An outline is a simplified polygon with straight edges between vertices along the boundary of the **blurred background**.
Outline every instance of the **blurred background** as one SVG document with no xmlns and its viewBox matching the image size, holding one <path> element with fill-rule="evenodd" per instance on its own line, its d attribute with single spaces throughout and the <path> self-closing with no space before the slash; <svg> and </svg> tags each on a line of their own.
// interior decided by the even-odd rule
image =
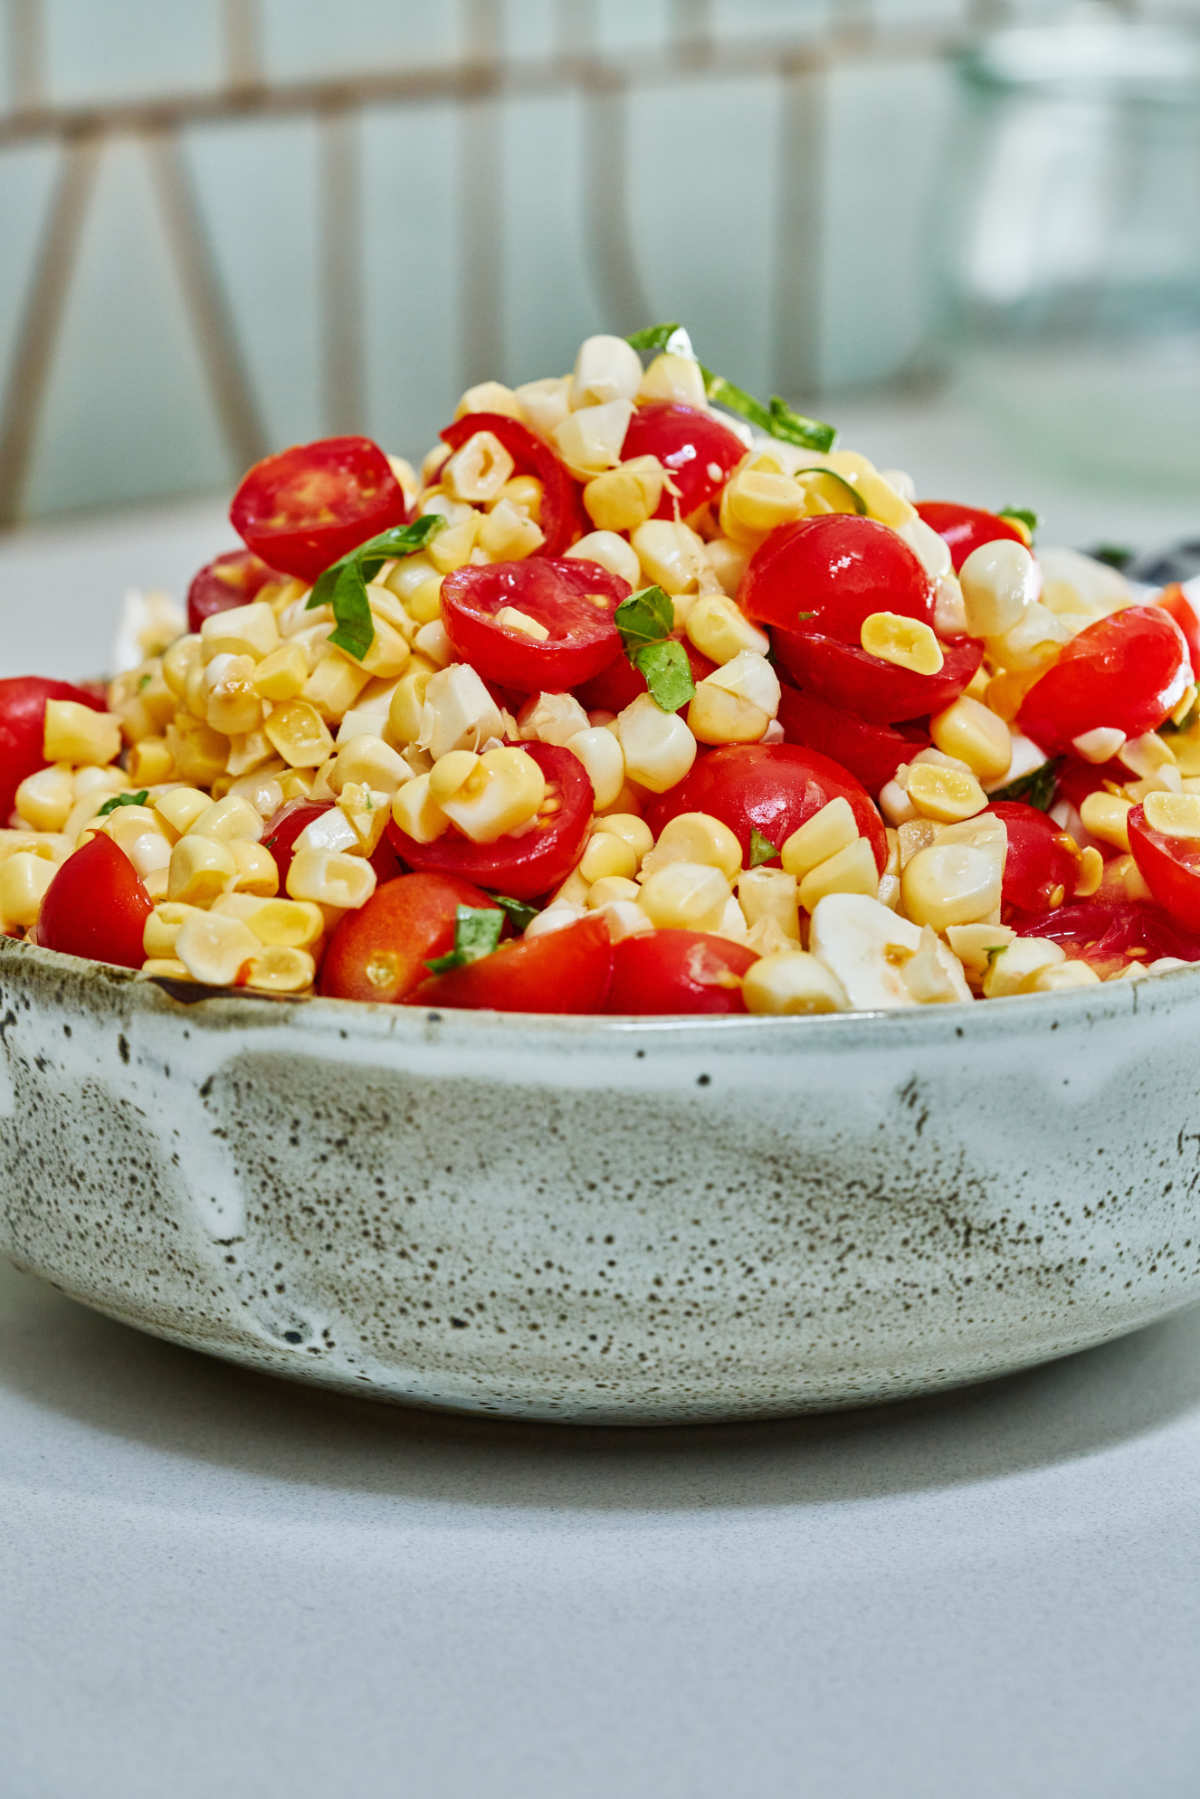
<svg viewBox="0 0 1200 1799">
<path fill-rule="evenodd" d="M 683 318 L 705 360 L 741 384 L 832 416 L 847 442 L 956 496 L 992 505 L 1034 503 L 1048 486 L 1064 533 L 1153 532 L 1200 512 L 1200 0 L 1138 0 L 1078 7 L 1004 0 L 439 0 L 5 0 L 0 47 L 0 522 L 229 491 L 241 469 L 274 446 L 334 432 L 363 429 L 395 452 L 421 453 L 469 383 L 494 375 L 513 382 L 567 369 L 582 335 Z"/>
</svg>

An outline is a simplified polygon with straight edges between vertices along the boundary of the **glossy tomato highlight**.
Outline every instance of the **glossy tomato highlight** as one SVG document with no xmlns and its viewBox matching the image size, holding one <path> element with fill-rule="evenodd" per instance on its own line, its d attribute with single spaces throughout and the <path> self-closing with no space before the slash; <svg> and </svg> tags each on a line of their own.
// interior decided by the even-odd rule
<svg viewBox="0 0 1200 1799">
<path fill-rule="evenodd" d="M 713 413 L 673 401 L 655 401 L 636 407 L 620 451 L 622 462 L 650 454 L 667 468 L 678 494 L 664 493 L 655 514 L 660 519 L 687 518 L 718 496 L 729 476 L 747 454 L 746 447 L 740 438 Z"/>
<path fill-rule="evenodd" d="M 916 511 L 925 523 L 941 537 L 949 549 L 956 574 L 974 550 L 990 542 L 1006 539 L 1026 544 L 1027 540 L 1015 522 L 992 512 L 951 502 L 923 501 L 916 503 Z"/>
<path fill-rule="evenodd" d="M 864 619 L 883 610 L 933 624 L 934 601 L 933 585 L 915 554 L 892 529 L 868 518 L 849 514 L 832 514 L 781 525 L 771 532 L 750 559 L 737 596 L 741 608 L 751 620 L 795 634 L 818 634 L 858 647 Z"/>
<path fill-rule="evenodd" d="M 1095 621 L 1067 643 L 1049 669 L 1028 689 L 1018 715 L 1019 728 L 1049 755 L 1068 750 L 1075 739 L 1099 727 L 1116 727 L 1128 738 L 1157 729 L 1181 701 L 1193 678 L 1187 643 L 1178 625 L 1162 606 L 1132 606 Z"/>
</svg>

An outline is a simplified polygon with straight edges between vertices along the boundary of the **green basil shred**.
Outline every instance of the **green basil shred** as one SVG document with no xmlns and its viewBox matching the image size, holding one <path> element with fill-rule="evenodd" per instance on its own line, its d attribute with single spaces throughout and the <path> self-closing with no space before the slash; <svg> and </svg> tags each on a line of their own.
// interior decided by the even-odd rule
<svg viewBox="0 0 1200 1799">
<path fill-rule="evenodd" d="M 428 514 L 376 535 L 332 564 L 316 579 L 305 608 L 312 609 L 326 603 L 332 606 L 336 627 L 328 640 L 359 661 L 369 652 L 375 635 L 366 588 L 385 562 L 403 557 L 422 549 L 446 521 L 440 514 Z"/>
<path fill-rule="evenodd" d="M 709 401 L 736 414 L 774 438 L 799 447 L 823 452 L 832 449 L 838 433 L 833 426 L 798 413 L 776 394 L 765 404 L 701 363 L 697 362 Z M 645 328 L 628 336 L 630 346 L 641 352 L 672 351 L 692 356 L 691 344 L 685 329 L 677 322 L 668 322 Z"/>
<path fill-rule="evenodd" d="M 1020 801 L 1044 812 L 1049 810 L 1055 799 L 1058 772 L 1063 758 L 1053 758 L 1028 774 L 1000 788 L 990 792 L 988 801 Z"/>
<path fill-rule="evenodd" d="M 628 661 L 643 674 L 652 698 L 664 712 L 676 712 L 694 696 L 695 686 L 685 648 L 670 635 L 674 627 L 674 605 L 661 587 L 654 585 L 632 594 L 616 610 L 614 618 Z"/>
<path fill-rule="evenodd" d="M 460 905 L 456 908 L 454 949 L 447 954 L 429 961 L 425 964 L 433 974 L 439 974 L 464 966 L 490 955 L 498 947 L 506 913 L 500 908 L 473 908 Z"/>
<path fill-rule="evenodd" d="M 778 857 L 780 853 L 779 847 L 758 831 L 757 827 L 753 827 L 750 836 L 749 868 L 754 869 Z"/>
<path fill-rule="evenodd" d="M 133 793 L 120 793 L 107 800 L 100 808 L 96 816 L 103 817 L 108 815 L 120 807 L 146 804 L 149 797 L 148 789 Z"/>
</svg>

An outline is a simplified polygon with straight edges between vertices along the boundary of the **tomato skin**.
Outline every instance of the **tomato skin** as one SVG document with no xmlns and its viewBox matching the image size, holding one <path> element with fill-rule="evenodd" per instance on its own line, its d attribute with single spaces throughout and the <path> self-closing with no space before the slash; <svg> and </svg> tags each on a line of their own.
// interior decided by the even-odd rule
<svg viewBox="0 0 1200 1799">
<path fill-rule="evenodd" d="M 1200 842 L 1171 837 L 1149 826 L 1143 804 L 1137 804 L 1127 819 L 1131 850 L 1138 868 L 1159 905 L 1185 930 L 1200 933 Z"/>
<path fill-rule="evenodd" d="M 799 685 L 828 703 L 880 725 L 925 718 L 949 705 L 966 688 L 981 664 L 983 651 L 981 640 L 965 637 L 942 643 L 943 666 L 937 675 L 924 675 L 889 664 L 863 650 L 859 645 L 812 633 L 803 634 L 777 630 L 772 634 L 776 660 Z"/>
<path fill-rule="evenodd" d="M 187 599 L 188 631 L 198 633 L 206 617 L 252 602 L 267 583 L 285 578 L 249 550 L 239 549 L 223 553 L 199 570 L 190 584 Z"/>
<path fill-rule="evenodd" d="M 1008 839 L 1002 889 L 1002 920 L 1012 925 L 1022 914 L 1040 914 L 1055 904 L 1054 893 L 1061 892 L 1059 903 L 1074 892 L 1078 874 L 1078 857 L 1060 826 L 1036 808 L 1020 801 L 1002 801 L 991 804 L 986 811 L 1004 821 Z"/>
<path fill-rule="evenodd" d="M 230 508 L 230 520 L 250 550 L 271 567 L 311 584 L 333 562 L 380 532 L 407 521 L 410 508 L 382 449 L 366 437 L 344 436 L 293 446 L 254 465 L 240 484 Z"/>
<path fill-rule="evenodd" d="M 881 874 L 886 860 L 886 841 L 882 819 L 864 788 L 846 769 L 815 751 L 795 744 L 727 746 L 700 756 L 682 782 L 660 795 L 649 796 L 645 817 L 657 836 L 668 821 L 684 812 L 701 812 L 720 819 L 738 836 L 745 860 L 749 858 L 751 829 L 756 829 L 777 847 L 826 803 L 842 795 L 849 801 L 861 833 L 869 839 Z"/>
<path fill-rule="evenodd" d="M 871 519 L 850 514 L 835 514 L 803 519 L 776 527 L 752 555 L 739 589 L 738 604 L 750 619 L 797 634 L 816 634 L 858 646 L 863 621 L 874 612 L 890 611 L 933 625 L 934 588 L 916 555 L 893 530 Z"/>
<path fill-rule="evenodd" d="M 1070 958 L 1086 960 L 1103 979 L 1119 972 L 1133 960 L 1146 964 L 1166 955 L 1188 961 L 1200 961 L 1200 937 L 1182 928 L 1158 905 L 1127 901 L 1110 902 L 1099 897 L 1060 907 L 1016 924 L 1017 936 L 1044 937 L 1061 944 Z"/>
<path fill-rule="evenodd" d="M 621 639 L 612 616 L 631 590 L 627 582 L 587 559 L 535 557 L 522 561 L 463 567 L 446 576 L 442 588 L 442 619 L 455 652 L 485 679 L 522 693 L 564 692 L 600 673 L 619 656 L 624 661 Z M 516 607 L 551 631 L 544 643 L 496 621 L 494 615 L 506 606 Z M 594 604 L 592 596 L 602 596 L 607 605 L 602 609 Z"/>
<path fill-rule="evenodd" d="M 457 908 L 496 909 L 496 901 L 473 885 L 452 875 L 424 872 L 401 875 L 381 885 L 362 908 L 346 913 L 338 924 L 326 950 L 320 970 L 319 991 L 327 997 L 397 1004 L 430 976 L 426 963 L 450 952 L 454 946 Z"/>
<path fill-rule="evenodd" d="M 44 947 L 95 961 L 139 969 L 145 958 L 143 939 L 145 922 L 154 904 L 128 856 L 106 835 L 99 832 L 69 856 L 56 873 L 44 897 L 36 928 L 36 941 Z"/>
<path fill-rule="evenodd" d="M 1192 680 L 1191 663 L 1184 634 L 1163 606 L 1133 606 L 1095 621 L 1064 646 L 1056 662 L 1028 689 L 1018 715 L 1019 728 L 1049 755 L 1067 750 L 1076 738 L 1100 726 L 1113 726 L 1131 738 L 1156 729 L 1179 703 Z"/>
<path fill-rule="evenodd" d="M 1180 583 L 1173 583 L 1163 589 L 1152 602 L 1164 608 L 1180 628 L 1187 643 L 1192 666 L 1193 678 L 1200 679 L 1200 618 Z"/>
<path fill-rule="evenodd" d="M 942 538 L 950 551 L 954 570 L 956 574 L 974 550 L 990 542 L 1006 539 L 1018 541 L 1024 545 L 1027 541 L 1015 523 L 989 511 L 952 502 L 924 501 L 916 503 L 916 511 L 923 521 Z"/>
<path fill-rule="evenodd" d="M 35 676 L 0 678 L 0 826 L 6 824 L 14 805 L 16 790 L 27 776 L 47 766 L 43 748 L 45 708 L 48 699 L 71 701 L 101 711 L 107 709 L 103 690 Z"/>
<path fill-rule="evenodd" d="M 751 949 L 715 935 L 685 930 L 662 930 L 625 938 L 614 946 L 612 978 L 605 1009 L 609 1014 L 630 1015 L 731 1014 L 745 1012 L 741 979 L 758 958 Z"/>
<path fill-rule="evenodd" d="M 477 844 L 452 829 L 430 844 L 419 844 L 390 822 L 387 831 L 392 847 L 406 868 L 456 874 L 477 884 L 522 900 L 536 900 L 561 884 L 576 866 L 590 825 L 594 807 L 594 790 L 583 766 L 570 751 L 557 746 L 530 742 L 519 744 L 541 767 L 549 792 L 556 792 L 561 803 L 550 819 L 521 834 L 502 837 L 494 842 Z"/>
<path fill-rule="evenodd" d="M 834 706 L 812 694 L 783 683 L 778 717 L 787 741 L 814 749 L 844 767 L 874 796 L 895 774 L 896 768 L 930 745 L 928 733 L 918 728 L 895 729 L 886 724 L 874 724 L 841 707 Z"/>
<path fill-rule="evenodd" d="M 664 491 L 654 516 L 661 519 L 688 518 L 720 493 L 731 473 L 747 455 L 746 445 L 711 412 L 673 401 L 652 401 L 636 408 L 622 444 L 621 461 L 647 455 L 655 456 L 667 469 L 680 493 L 676 496 Z"/>
<path fill-rule="evenodd" d="M 261 845 L 272 854 L 279 872 L 279 892 L 286 895 L 288 874 L 294 857 L 296 841 L 305 828 L 315 820 L 334 809 L 333 802 L 294 800 L 286 803 L 266 822 Z M 380 884 L 393 878 L 400 873 L 400 865 L 385 835 L 369 859 Z"/>
<path fill-rule="evenodd" d="M 587 711 L 607 711 L 618 713 L 648 690 L 645 677 L 623 653 L 601 673 L 578 687 L 575 696 Z M 674 640 L 682 642 L 694 682 L 698 683 L 716 670 L 716 665 L 704 656 L 681 633 L 673 633 Z M 689 703 L 685 701 L 677 711 L 684 714 Z"/>
<path fill-rule="evenodd" d="M 545 540 L 536 554 L 552 558 L 559 557 L 591 525 L 586 523 L 578 486 L 564 464 L 546 444 L 521 422 L 503 414 L 483 412 L 465 415 L 441 431 L 440 436 L 453 452 L 479 431 L 490 431 L 505 447 L 514 460 L 516 474 L 532 474 L 541 484 L 540 526 Z"/>
<path fill-rule="evenodd" d="M 597 914 L 555 931 L 501 945 L 491 956 L 425 980 L 402 1003 L 437 1009 L 491 1009 L 504 1012 L 589 1014 L 603 1011 L 611 975 L 613 948 L 605 921 Z"/>
</svg>

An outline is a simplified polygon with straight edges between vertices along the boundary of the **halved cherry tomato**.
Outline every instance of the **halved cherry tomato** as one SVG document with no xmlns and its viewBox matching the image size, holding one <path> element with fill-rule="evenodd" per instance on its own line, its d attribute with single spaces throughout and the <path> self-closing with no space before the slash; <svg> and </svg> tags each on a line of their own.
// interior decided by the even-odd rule
<svg viewBox="0 0 1200 1799">
<path fill-rule="evenodd" d="M 251 603 L 267 582 L 284 579 L 279 572 L 271 568 L 249 549 L 225 552 L 199 570 L 190 584 L 187 599 L 188 630 L 194 633 L 199 632 L 204 619 L 217 613 Z"/>
<path fill-rule="evenodd" d="M 993 802 L 986 810 L 1004 822 L 1008 837 L 1003 880 L 1002 913 L 1005 923 L 1013 923 L 1017 915 L 1043 912 L 1073 894 L 1078 874 L 1079 858 L 1064 830 L 1044 813 L 1022 801 Z"/>
<path fill-rule="evenodd" d="M 419 844 L 392 823 L 387 827 L 392 846 L 406 868 L 455 874 L 505 895 L 525 900 L 538 898 L 559 885 L 574 870 L 588 832 L 594 806 L 594 791 L 583 765 L 570 751 L 556 746 L 531 742 L 520 745 L 539 765 L 546 780 L 546 800 L 535 824 L 519 834 L 506 835 L 490 843 L 474 843 L 452 827 L 431 843 Z"/>
<path fill-rule="evenodd" d="M 874 796 L 894 776 L 897 767 L 930 745 L 929 733 L 916 727 L 895 728 L 870 722 L 845 709 L 783 683 L 777 718 L 787 741 L 814 749 L 846 768 Z"/>
<path fill-rule="evenodd" d="M 831 514 L 782 525 L 771 532 L 750 559 L 737 596 L 741 608 L 751 619 L 798 634 L 814 633 L 858 646 L 863 621 L 872 614 L 884 610 L 933 624 L 934 588 L 915 554 L 893 530 L 869 518 L 848 514 Z"/>
<path fill-rule="evenodd" d="M 612 980 L 606 1005 L 608 1013 L 651 1015 L 744 1013 L 742 978 L 758 957 L 749 949 L 719 936 L 686 930 L 663 930 L 625 938 L 614 946 Z"/>
<path fill-rule="evenodd" d="M 292 862 L 298 837 L 314 820 L 334 810 L 333 802 L 294 800 L 286 803 L 266 823 L 261 845 L 272 854 L 279 872 L 279 891 L 286 894 L 288 875 Z M 394 879 L 400 872 L 400 865 L 385 835 L 369 858 L 379 883 Z"/>
<path fill-rule="evenodd" d="M 1138 868 L 1157 902 L 1186 930 L 1200 933 L 1200 842 L 1170 836 L 1153 828 L 1147 821 L 1143 804 L 1137 804 L 1127 818 L 1130 847 Z"/>
<path fill-rule="evenodd" d="M 447 953 L 454 947 L 457 908 L 496 909 L 495 900 L 475 886 L 452 875 L 424 872 L 401 875 L 379 886 L 363 908 L 346 913 L 333 933 L 321 966 L 319 989 L 326 996 L 397 1004 L 430 975 L 426 963 Z"/>
<path fill-rule="evenodd" d="M 619 604 L 631 593 L 627 581 L 586 559 L 537 557 L 521 561 L 462 567 L 445 577 L 442 588 L 442 618 L 455 652 L 484 678 L 521 692 L 565 692 L 602 671 L 624 652 L 613 616 Z M 508 607 L 518 610 L 550 632 L 544 641 L 499 621 L 495 614 Z"/>
<path fill-rule="evenodd" d="M 923 501 L 916 503 L 916 510 L 925 523 L 943 539 L 950 551 L 955 572 L 959 571 L 964 561 L 978 548 L 987 543 L 1003 539 L 1015 540 L 1025 545 L 1026 540 L 1015 523 L 990 511 L 949 502 Z"/>
<path fill-rule="evenodd" d="M 1176 707 L 1193 679 L 1186 638 L 1170 614 L 1160 605 L 1130 607 L 1095 621 L 1065 645 L 1056 661 L 1027 691 L 1018 715 L 1019 728 L 1049 754 L 1068 749 L 1076 738 L 1101 726 L 1116 727 L 1131 738 L 1156 729 Z"/>
<path fill-rule="evenodd" d="M 45 707 L 48 700 L 69 701 L 102 711 L 106 706 L 103 690 L 34 676 L 0 678 L 0 827 L 5 825 L 13 808 L 16 790 L 26 777 L 47 766 L 43 748 Z"/>
<path fill-rule="evenodd" d="M 862 835 L 869 839 L 881 874 L 886 860 L 886 840 L 881 817 L 861 784 L 844 768 L 815 751 L 795 744 L 727 746 L 700 756 L 685 779 L 661 795 L 650 796 L 645 817 L 657 836 L 669 820 L 687 811 L 704 813 L 724 821 L 740 840 L 744 857 L 749 857 L 751 830 L 756 830 L 777 848 L 821 807 L 841 795 L 849 801 Z"/>
<path fill-rule="evenodd" d="M 1160 906 L 1126 900 L 1115 903 L 1093 899 L 1057 908 L 1016 924 L 1018 936 L 1044 937 L 1061 944 L 1070 957 L 1087 961 L 1103 979 L 1118 972 L 1132 961 L 1146 963 L 1168 956 L 1188 961 L 1200 961 L 1200 936 L 1183 929 Z"/>
<path fill-rule="evenodd" d="M 1200 618 L 1180 583 L 1173 583 L 1162 590 L 1155 598 L 1154 603 L 1163 607 L 1175 621 L 1182 631 L 1188 645 L 1194 679 L 1200 679 Z"/>
<path fill-rule="evenodd" d="M 866 652 L 858 645 L 822 635 L 776 630 L 772 637 L 777 661 L 800 685 L 827 702 L 881 725 L 927 717 L 949 705 L 970 682 L 982 661 L 983 645 L 978 639 L 963 637 L 942 644 L 943 667 L 936 675 L 926 675 L 898 667 Z"/>
<path fill-rule="evenodd" d="M 648 689 L 645 677 L 623 653 L 601 673 L 577 688 L 576 697 L 587 712 L 602 710 L 618 713 Z M 683 643 L 693 680 L 697 684 L 715 671 L 716 665 L 703 655 L 680 633 L 673 633 L 675 640 Z M 685 702 L 677 711 L 684 712 L 689 702 Z"/>
<path fill-rule="evenodd" d="M 312 583 L 325 568 L 378 533 L 407 521 L 409 506 L 384 452 L 367 437 L 345 436 L 294 446 L 255 464 L 240 484 L 231 506 L 230 519 L 249 549 L 273 568 Z"/>
<path fill-rule="evenodd" d="M 426 980 L 407 997 L 405 1004 L 433 1008 L 493 1009 L 504 1012 L 553 1013 L 592 1013 L 602 1011 L 611 976 L 612 946 L 606 923 L 597 913 L 559 930 L 505 944 L 485 958 Z"/>
<path fill-rule="evenodd" d="M 43 947 L 97 961 L 139 969 L 144 961 L 143 932 L 154 903 L 131 861 L 109 836 L 98 832 L 60 865 L 43 899 L 36 929 L 36 941 Z"/>
<path fill-rule="evenodd" d="M 488 431 L 500 441 L 513 458 L 516 473 L 533 475 L 543 487 L 538 520 L 545 539 L 538 553 L 550 557 L 560 556 L 588 528 L 582 507 L 578 485 L 555 453 L 520 421 L 501 414 L 484 412 L 465 415 L 440 432 L 441 439 L 455 451 L 479 431 Z"/>
<path fill-rule="evenodd" d="M 712 413 L 673 401 L 652 401 L 635 409 L 622 445 L 621 461 L 648 455 L 656 457 L 669 472 L 679 494 L 664 493 L 654 516 L 661 518 L 688 517 L 719 494 L 729 476 L 747 454 L 745 443 Z"/>
</svg>

